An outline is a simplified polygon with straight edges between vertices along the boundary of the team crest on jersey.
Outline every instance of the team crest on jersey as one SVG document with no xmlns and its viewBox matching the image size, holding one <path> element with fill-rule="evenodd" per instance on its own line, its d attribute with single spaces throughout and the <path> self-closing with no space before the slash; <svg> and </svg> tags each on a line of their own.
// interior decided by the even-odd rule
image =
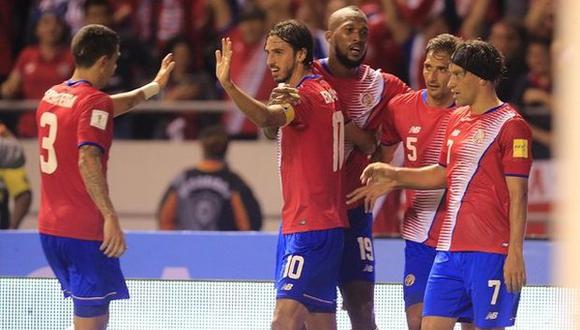
<svg viewBox="0 0 580 330">
<path fill-rule="evenodd" d="M 415 282 L 415 276 L 412 274 L 408 274 L 405 278 L 404 280 L 405 286 L 409 287 L 413 285 Z"/>
<path fill-rule="evenodd" d="M 372 106 L 373 102 L 373 98 L 370 93 L 362 93 L 360 100 L 361 104 L 365 107 L 369 108 Z"/>
<path fill-rule="evenodd" d="M 473 136 L 472 139 L 474 143 L 480 144 L 484 141 L 485 137 L 485 133 L 484 132 L 481 128 L 477 130 Z"/>
</svg>

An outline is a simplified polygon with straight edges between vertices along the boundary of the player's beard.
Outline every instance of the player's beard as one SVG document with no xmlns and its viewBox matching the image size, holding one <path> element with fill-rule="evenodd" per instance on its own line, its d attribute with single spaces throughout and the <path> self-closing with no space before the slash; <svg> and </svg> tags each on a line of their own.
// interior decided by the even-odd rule
<svg viewBox="0 0 580 330">
<path fill-rule="evenodd" d="M 296 63 L 292 62 L 292 66 L 286 70 L 286 75 L 277 79 L 274 79 L 276 83 L 288 83 L 289 80 L 293 73 L 295 69 L 295 64 Z"/>
<path fill-rule="evenodd" d="M 353 60 L 349 59 L 347 55 L 341 52 L 341 51 L 338 46 L 339 45 L 335 45 L 335 53 L 338 60 L 341 64 L 348 68 L 355 68 L 361 65 L 364 60 L 367 51 L 366 46 L 363 53 L 361 56 L 358 60 Z"/>
</svg>

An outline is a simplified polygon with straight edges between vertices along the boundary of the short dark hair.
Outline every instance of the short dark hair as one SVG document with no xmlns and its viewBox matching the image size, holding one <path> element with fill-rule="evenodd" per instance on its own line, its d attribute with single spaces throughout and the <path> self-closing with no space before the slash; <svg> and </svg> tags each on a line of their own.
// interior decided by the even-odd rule
<svg viewBox="0 0 580 330">
<path fill-rule="evenodd" d="M 446 52 L 450 57 L 454 53 L 457 48 L 457 46 L 461 43 L 461 39 L 453 35 L 446 33 L 437 35 L 429 40 L 426 47 L 425 54 L 427 54 L 430 52 Z"/>
<path fill-rule="evenodd" d="M 86 68 L 91 67 L 101 56 L 112 56 L 117 52 L 120 41 L 119 37 L 116 32 L 107 27 L 101 25 L 93 24 L 82 27 L 74 36 L 71 43 L 71 47 L 76 66 Z"/>
<path fill-rule="evenodd" d="M 223 127 L 218 125 L 209 126 L 201 130 L 199 136 L 205 159 L 213 159 L 220 160 L 224 159 L 227 151 L 229 142 L 229 138 L 227 133 Z"/>
<path fill-rule="evenodd" d="M 500 52 L 490 43 L 479 40 L 469 40 L 459 45 L 452 56 L 451 61 L 455 64 L 485 80 L 497 83 L 502 76 L 506 72 L 504 58 Z"/>
<path fill-rule="evenodd" d="M 298 51 L 301 49 L 306 49 L 306 56 L 303 62 L 304 65 L 311 66 L 313 59 L 313 44 L 314 44 L 312 36 L 308 28 L 305 24 L 293 19 L 278 22 L 268 33 L 268 37 L 275 36 L 290 44 L 294 51 Z"/>
</svg>

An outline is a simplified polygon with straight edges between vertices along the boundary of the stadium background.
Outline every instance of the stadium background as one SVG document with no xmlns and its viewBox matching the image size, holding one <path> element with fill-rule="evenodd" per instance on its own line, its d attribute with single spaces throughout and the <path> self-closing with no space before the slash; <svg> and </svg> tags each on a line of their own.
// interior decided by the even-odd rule
<svg viewBox="0 0 580 330">
<path fill-rule="evenodd" d="M 554 34 L 556 1 L 542 0 L 471 0 L 296 1 L 126 0 L 110 1 L 113 26 L 128 40 L 136 41 L 134 49 L 126 51 L 133 56 L 147 57 L 147 61 L 126 60 L 132 69 L 122 71 L 121 83 L 117 88 L 127 89 L 135 87 L 151 78 L 151 63 L 155 63 L 173 43 L 185 40 L 192 61 L 186 65 L 187 80 L 175 83 L 175 89 L 189 89 L 188 93 L 168 93 L 141 107 L 143 111 L 121 118 L 116 133 L 117 140 L 112 148 L 109 177 L 112 198 L 120 214 L 124 228 L 130 230 L 156 230 L 155 211 L 163 190 L 176 173 L 201 159 L 195 138 L 199 129 L 211 123 L 223 123 L 238 140 L 232 144 L 228 161 L 250 183 L 262 205 L 266 218 L 263 231 L 277 231 L 281 205 L 275 158 L 275 144 L 265 140 L 254 128 L 230 124 L 237 113 L 228 103 L 222 102 L 223 95 L 215 83 L 211 56 L 220 35 L 236 34 L 247 46 L 249 54 L 260 49 L 263 35 L 248 42 L 243 33 L 263 32 L 273 22 L 290 16 L 304 19 L 320 39 L 328 12 L 345 4 L 359 4 L 368 13 L 371 25 L 368 63 L 398 75 L 416 89 L 422 87 L 419 69 L 423 54 L 417 52 L 430 34 L 451 31 L 468 38 L 490 39 L 497 23 L 519 21 L 515 63 L 524 64 L 519 73 L 507 86 L 517 85 L 519 78 L 530 77 L 530 62 L 526 68 L 527 45 L 538 40 L 545 46 L 551 76 L 573 51 Z M 264 282 L 236 282 L 239 278 L 228 278 L 226 282 L 205 282 L 213 278 L 200 277 L 195 281 L 178 282 L 150 280 L 129 282 L 137 297 L 131 303 L 116 303 L 115 316 L 126 315 L 110 328 L 236 328 L 236 320 L 256 319 L 256 328 L 265 328 L 272 309 L 273 288 Z M 63 328 L 68 321 L 53 315 L 69 315 L 70 305 L 63 304 L 64 312 L 54 280 L 21 278 L 48 274 L 24 273 L 18 275 L 8 260 L 23 260 L 41 252 L 32 244 L 26 248 L 14 249 L 7 244 L 0 245 L 0 276 L 8 277 L 0 279 L 0 329 Z M 67 43 L 67 37 L 83 24 L 83 0 L 48 0 L 28 1 L 7 0 L 0 2 L 0 80 L 5 81 L 17 65 L 24 47 L 35 44 L 36 23 L 48 11 L 64 23 L 63 46 Z M 523 310 L 534 316 L 521 317 L 516 327 L 523 329 L 573 329 L 572 313 L 577 305 L 566 290 L 539 286 L 524 290 Z M 535 162 L 530 181 L 530 215 L 529 238 L 553 237 L 554 219 L 551 213 L 557 192 L 555 181 L 557 164 L 552 160 L 549 145 L 548 152 Z M 30 115 L 36 104 L 33 98 L 26 98 L 26 88 L 16 93 L 8 93 L 3 86 L 0 104 L 0 120 L 21 138 L 29 160 L 26 166 L 33 192 L 39 192 L 34 129 L 30 127 Z M 193 302 L 202 297 L 213 297 L 215 306 L 185 311 L 194 319 L 207 320 L 201 323 L 151 323 L 131 326 L 141 311 L 156 316 L 162 310 L 147 310 L 153 305 L 177 306 Z M 400 284 L 379 287 L 377 312 L 381 328 L 399 328 L 402 317 Z M 548 265 L 554 264 L 550 241 L 540 241 L 548 259 L 532 259 L 532 269 L 543 269 L 549 281 L 531 284 L 556 285 L 555 276 Z M 241 308 L 240 301 L 255 305 L 260 316 L 230 315 L 230 322 L 222 315 Z M 378 218 L 384 222 L 378 235 L 396 237 L 398 225 L 393 218 Z M 21 229 L 35 229 L 38 193 L 34 193 L 32 208 Z M 262 28 L 240 26 L 255 16 L 254 5 L 264 12 Z M 547 115 L 534 118 L 547 131 L 551 133 L 552 108 Z M 395 29 L 394 18 L 411 30 L 406 40 L 397 39 L 406 34 Z M 154 300 L 164 292 L 182 293 L 177 299 Z M 240 71 L 240 78 L 256 76 L 258 70 Z M 259 79 L 256 94 L 270 85 Z M 2 233 L 3 242 L 9 241 L 4 235 L 20 235 L 19 231 Z M 389 1 L 395 5 L 396 15 L 386 9 Z M 203 268 L 214 268 L 214 261 L 197 265 Z M 508 99 L 518 105 L 522 100 L 508 94 Z M 509 32 L 503 36 L 509 43 L 515 36 Z M 216 234 L 214 239 L 227 241 L 229 237 Z M 346 325 L 344 312 L 339 318 L 342 326 Z M 320 42 L 319 53 L 324 54 L 324 42 Z M 252 239 L 244 242 L 252 251 Z M 262 278 L 245 280 L 267 280 L 269 273 Z M 552 82 L 546 92 L 552 93 Z M 250 324 L 241 328 L 254 329 Z M 535 304 L 525 305 L 526 299 Z M 225 320 L 220 326 L 216 320 Z"/>
</svg>

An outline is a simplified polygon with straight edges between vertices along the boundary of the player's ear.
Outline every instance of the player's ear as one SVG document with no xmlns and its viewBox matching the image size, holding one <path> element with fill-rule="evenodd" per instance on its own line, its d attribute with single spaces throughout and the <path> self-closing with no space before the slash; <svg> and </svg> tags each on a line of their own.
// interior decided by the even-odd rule
<svg viewBox="0 0 580 330">
<path fill-rule="evenodd" d="M 305 59 L 306 59 L 306 55 L 307 51 L 305 48 L 301 48 L 297 53 L 296 58 L 299 63 L 304 63 Z"/>
<path fill-rule="evenodd" d="M 330 43 L 332 34 L 332 31 L 328 30 L 326 30 L 324 35 L 327 42 Z"/>
<path fill-rule="evenodd" d="M 98 58 L 95 63 L 98 67 L 104 67 L 108 62 L 110 60 L 108 56 L 104 55 Z"/>
</svg>

